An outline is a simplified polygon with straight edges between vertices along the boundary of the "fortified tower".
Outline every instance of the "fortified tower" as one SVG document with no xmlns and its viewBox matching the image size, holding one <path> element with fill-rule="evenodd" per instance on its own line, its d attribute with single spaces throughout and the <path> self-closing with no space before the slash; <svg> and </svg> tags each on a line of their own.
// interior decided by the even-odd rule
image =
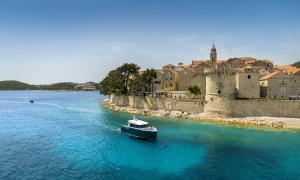
<svg viewBox="0 0 300 180">
<path fill-rule="evenodd" d="M 204 111 L 205 115 L 212 116 L 230 116 L 231 114 L 231 107 L 230 100 L 234 99 L 235 97 L 235 71 L 231 69 L 226 69 L 218 70 L 218 67 L 216 63 L 217 54 L 215 46 L 213 44 L 210 55 L 211 63 L 211 67 L 206 69 L 205 71 L 206 79 L 206 94 L 205 98 L 207 103 L 204 109 Z"/>
</svg>

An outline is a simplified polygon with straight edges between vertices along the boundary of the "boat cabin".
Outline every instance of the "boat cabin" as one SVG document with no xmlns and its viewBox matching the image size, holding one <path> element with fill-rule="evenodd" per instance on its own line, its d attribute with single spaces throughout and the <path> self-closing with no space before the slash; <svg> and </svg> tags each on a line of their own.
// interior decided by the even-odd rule
<svg viewBox="0 0 300 180">
<path fill-rule="evenodd" d="M 128 125 L 129 127 L 138 128 L 144 128 L 149 127 L 149 124 L 147 122 L 136 119 L 132 120 L 130 120 L 128 121 Z"/>
</svg>

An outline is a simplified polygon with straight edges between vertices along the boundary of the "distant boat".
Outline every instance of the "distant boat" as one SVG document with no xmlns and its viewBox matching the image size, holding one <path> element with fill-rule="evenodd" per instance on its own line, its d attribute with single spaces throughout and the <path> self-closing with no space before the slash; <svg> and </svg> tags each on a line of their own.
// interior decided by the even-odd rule
<svg viewBox="0 0 300 180">
<path fill-rule="evenodd" d="M 132 120 L 128 120 L 128 124 L 126 125 L 122 125 L 121 128 L 121 132 L 123 132 L 127 134 L 137 138 L 144 139 L 155 140 L 157 136 L 157 129 L 149 124 L 149 123 L 135 118 L 135 115 L 134 118 Z"/>
<path fill-rule="evenodd" d="M 34 103 L 34 100 L 30 100 L 30 103 Z"/>
</svg>

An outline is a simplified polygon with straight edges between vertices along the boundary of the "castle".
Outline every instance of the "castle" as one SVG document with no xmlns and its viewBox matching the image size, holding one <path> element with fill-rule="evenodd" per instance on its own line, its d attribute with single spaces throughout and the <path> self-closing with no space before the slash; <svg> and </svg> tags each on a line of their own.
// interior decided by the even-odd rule
<svg viewBox="0 0 300 180">
<path fill-rule="evenodd" d="M 204 99 L 206 94 L 212 94 L 216 93 L 220 96 L 234 97 L 239 98 L 259 98 L 260 94 L 259 79 L 261 75 L 256 66 L 250 66 L 250 63 L 256 62 L 256 60 L 252 58 L 240 58 L 230 59 L 226 61 L 219 61 L 217 58 L 217 51 L 213 43 L 210 54 L 210 60 L 193 60 L 191 65 L 186 65 L 179 63 L 177 67 L 173 65 L 166 65 L 157 71 L 157 77 L 156 82 L 160 82 L 155 85 L 154 92 L 160 92 L 162 91 L 171 93 L 176 91 L 180 91 L 183 93 L 187 91 L 189 86 L 194 85 L 200 87 L 201 93 L 200 97 Z M 273 67 L 271 61 L 261 61 L 264 66 L 260 65 L 259 68 L 264 70 Z M 211 82 L 215 80 L 215 84 Z"/>
<path fill-rule="evenodd" d="M 109 102 L 120 107 L 130 107 L 146 111 L 153 111 L 162 110 L 167 113 L 170 112 L 179 113 L 179 118 L 185 114 L 195 114 L 207 117 L 224 117 L 265 116 L 288 117 L 300 117 L 300 101 L 294 101 L 300 99 L 300 69 L 289 66 L 274 66 L 270 60 L 259 60 L 249 57 L 235 58 L 231 58 L 227 60 L 219 60 L 217 54 L 217 49 L 213 43 L 210 53 L 210 60 L 193 60 L 191 64 L 186 64 L 180 63 L 176 66 L 169 64 L 157 70 L 157 76 L 153 85 L 152 92 L 138 94 L 146 94 L 146 96 L 135 95 L 123 96 L 119 96 L 111 95 Z M 192 86 L 198 86 L 200 90 L 200 94 L 193 94 L 188 89 Z"/>
<path fill-rule="evenodd" d="M 176 66 L 169 64 L 157 70 L 157 77 L 154 85 L 153 92 L 168 94 L 172 97 L 182 97 L 186 96 L 189 87 L 195 85 L 199 87 L 202 93 L 198 97 L 203 99 L 207 95 L 216 93 L 219 96 L 224 96 L 239 99 L 250 99 L 263 97 L 274 98 L 288 98 L 291 96 L 300 96 L 300 69 L 289 65 L 287 66 L 274 66 L 271 60 L 259 60 L 250 57 L 232 58 L 225 60 L 218 60 L 217 55 L 217 49 L 213 43 L 210 53 L 210 60 L 192 60 L 192 64 L 186 64 L 180 63 Z"/>
<path fill-rule="evenodd" d="M 279 67 L 274 67 L 273 63 L 269 60 L 259 60 L 250 57 L 236 58 L 231 58 L 227 60 L 218 60 L 217 55 L 217 49 L 213 43 L 210 53 L 210 60 L 193 60 L 191 65 L 185 65 L 181 63 L 176 66 L 169 64 L 162 67 L 162 69 L 158 70 L 155 88 L 154 87 L 153 97 L 166 97 L 178 99 L 191 98 L 197 98 L 205 100 L 206 104 L 203 110 L 204 114 L 209 115 L 220 115 L 231 116 L 234 114 L 240 114 L 237 112 L 233 112 L 235 100 L 253 100 L 266 97 L 270 99 L 279 97 L 283 99 L 300 98 L 300 69 L 291 66 Z M 196 97 L 191 95 L 188 90 L 188 86 L 197 85 L 201 89 L 201 94 Z"/>
</svg>

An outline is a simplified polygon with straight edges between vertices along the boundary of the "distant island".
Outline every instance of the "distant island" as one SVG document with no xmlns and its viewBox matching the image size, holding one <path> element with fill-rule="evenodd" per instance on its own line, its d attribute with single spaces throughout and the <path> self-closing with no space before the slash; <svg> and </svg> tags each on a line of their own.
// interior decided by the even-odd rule
<svg viewBox="0 0 300 180">
<path fill-rule="evenodd" d="M 0 90 L 98 90 L 99 88 L 99 84 L 94 82 L 81 83 L 65 82 L 55 83 L 47 85 L 35 85 L 29 84 L 22 82 L 13 80 L 9 80 L 7 81 L 0 81 Z"/>
</svg>

